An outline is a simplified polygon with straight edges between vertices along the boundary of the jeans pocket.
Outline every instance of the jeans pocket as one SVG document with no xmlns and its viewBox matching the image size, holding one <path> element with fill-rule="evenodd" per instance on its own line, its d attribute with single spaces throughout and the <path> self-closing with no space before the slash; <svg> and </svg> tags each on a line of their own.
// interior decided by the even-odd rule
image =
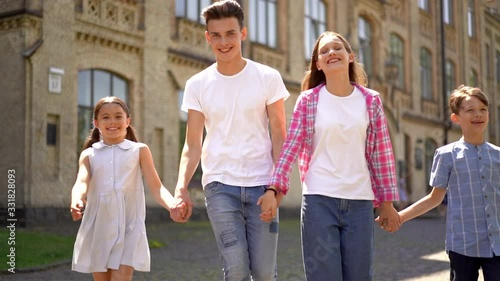
<svg viewBox="0 0 500 281">
<path fill-rule="evenodd" d="M 220 182 L 215 181 L 207 184 L 204 189 L 205 194 L 205 198 L 210 198 L 217 190 L 220 185 Z"/>
</svg>

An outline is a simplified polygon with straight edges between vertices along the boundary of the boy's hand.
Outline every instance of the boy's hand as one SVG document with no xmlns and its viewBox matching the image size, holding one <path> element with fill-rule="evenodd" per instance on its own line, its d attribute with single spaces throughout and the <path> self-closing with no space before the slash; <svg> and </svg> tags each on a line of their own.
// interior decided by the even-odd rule
<svg viewBox="0 0 500 281">
<path fill-rule="evenodd" d="M 85 206 L 85 202 L 83 200 L 79 200 L 71 203 L 70 209 L 71 215 L 73 220 L 76 221 L 82 218 L 84 211 Z"/>
</svg>

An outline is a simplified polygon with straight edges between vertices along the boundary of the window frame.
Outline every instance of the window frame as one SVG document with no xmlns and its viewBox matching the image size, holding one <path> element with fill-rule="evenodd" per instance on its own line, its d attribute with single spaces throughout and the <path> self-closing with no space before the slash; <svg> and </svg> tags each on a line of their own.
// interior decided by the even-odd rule
<svg viewBox="0 0 500 281">
<path fill-rule="evenodd" d="M 420 9 L 429 13 L 430 13 L 430 7 L 429 0 L 418 0 L 417 4 Z"/>
<path fill-rule="evenodd" d="M 176 17 L 184 18 L 185 19 L 205 25 L 205 21 L 201 16 L 202 9 L 212 4 L 212 0 L 175 0 L 175 11 Z"/>
<path fill-rule="evenodd" d="M 326 4 L 324 0 L 304 0 L 305 10 L 304 14 L 305 18 L 304 20 L 305 46 L 305 58 L 310 60 L 312 52 L 313 47 L 319 35 L 326 31 L 326 23 L 327 17 Z"/>
<path fill-rule="evenodd" d="M 363 68 L 368 76 L 372 76 L 373 72 L 374 59 L 373 52 L 373 26 L 369 20 L 363 16 L 358 17 L 358 33 L 357 35 L 359 43 L 358 52 L 359 61 L 363 64 Z"/>
<path fill-rule="evenodd" d="M 89 132 L 93 127 L 93 111 L 95 105 L 100 98 L 107 96 L 116 96 L 123 100 L 127 104 L 129 104 L 129 100 L 130 84 L 128 80 L 122 76 L 104 69 L 94 68 L 90 69 L 78 70 L 78 99 L 77 104 L 78 108 L 77 141 L 77 149 L 78 153 L 81 153 L 83 144 Z M 106 95 L 96 95 L 96 74 L 98 74 L 101 73 L 109 75 L 109 93 Z M 90 95 L 90 97 L 82 97 L 82 90 L 85 85 L 81 84 L 88 81 L 82 81 L 80 77 L 88 73 L 89 75 L 89 80 L 90 84 L 86 85 L 86 91 L 85 95 Z M 124 93 L 117 94 L 115 91 L 118 82 L 124 83 L 125 87 Z M 89 116 L 91 120 L 84 120 L 88 118 Z M 88 102 L 80 103 L 84 100 Z M 88 126 L 85 125 L 86 122 Z"/>
<path fill-rule="evenodd" d="M 445 88 L 447 99 L 451 94 L 451 93 L 456 87 L 456 66 L 454 62 L 449 59 L 446 59 L 445 64 Z"/>
<path fill-rule="evenodd" d="M 390 33 L 390 52 L 391 60 L 398 68 L 398 73 L 396 81 L 395 86 L 404 89 L 405 87 L 405 76 L 404 59 L 405 55 L 404 42 L 402 38 L 396 33 Z"/>
<path fill-rule="evenodd" d="M 278 28 L 278 22 L 277 18 L 278 12 L 278 0 L 253 0 L 249 2 L 249 8 L 250 12 L 249 23 L 250 28 L 249 32 L 250 41 L 267 46 L 274 49 L 278 48 Z M 274 15 L 270 14 L 274 12 Z"/>
<path fill-rule="evenodd" d="M 426 47 L 421 47 L 420 52 L 420 84 L 422 91 L 422 99 L 427 100 L 433 100 L 433 95 L 432 90 L 433 86 L 432 71 L 432 54 Z"/>
<path fill-rule="evenodd" d="M 454 7 L 453 0 L 442 0 L 442 6 L 443 18 L 443 22 L 448 25 L 453 26 L 454 24 Z"/>
<path fill-rule="evenodd" d="M 476 37 L 476 20 L 475 1 L 473 0 L 468 0 L 467 9 L 467 33 L 470 39 Z"/>
</svg>

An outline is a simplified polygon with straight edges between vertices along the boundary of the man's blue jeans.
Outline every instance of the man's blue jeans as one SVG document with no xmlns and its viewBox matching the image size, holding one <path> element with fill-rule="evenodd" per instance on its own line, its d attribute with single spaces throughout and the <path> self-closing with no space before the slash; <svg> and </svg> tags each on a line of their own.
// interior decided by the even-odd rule
<svg viewBox="0 0 500 281">
<path fill-rule="evenodd" d="M 302 247 L 305 273 L 307 281 L 367 281 L 372 280 L 373 247 L 374 233 L 374 218 L 372 201 L 366 200 L 349 200 L 317 195 L 304 195 L 301 209 Z"/>
<path fill-rule="evenodd" d="M 264 194 L 264 189 L 268 186 L 243 187 L 227 185 L 219 182 L 213 182 L 205 185 L 205 200 L 207 211 L 217 243 L 223 264 L 224 280 L 229 281 L 276 281 L 277 272 L 276 259 L 278 235 L 278 216 L 270 223 L 263 222 L 260 218 L 261 209 L 257 204 L 258 198 Z"/>
</svg>

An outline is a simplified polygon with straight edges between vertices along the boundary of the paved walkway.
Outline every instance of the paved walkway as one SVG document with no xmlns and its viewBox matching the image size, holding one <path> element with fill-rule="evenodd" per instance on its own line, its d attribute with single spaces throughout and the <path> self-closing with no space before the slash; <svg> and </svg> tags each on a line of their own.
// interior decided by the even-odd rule
<svg viewBox="0 0 500 281">
<path fill-rule="evenodd" d="M 375 250 L 374 281 L 442 281 L 449 280 L 448 266 L 448 259 L 444 251 L 444 241 L 445 223 L 443 218 L 430 217 L 418 219 L 408 222 L 395 234 L 389 234 L 376 227 L 375 237 L 376 241 Z M 150 240 L 155 240 L 165 244 L 163 248 L 151 249 L 152 264 L 150 273 L 135 272 L 134 281 L 215 281 L 222 280 L 221 266 L 213 236 L 209 224 L 205 222 L 193 222 L 185 225 L 170 223 L 160 223 L 148 224 L 148 235 Z M 280 235 L 278 255 L 278 280 L 295 281 L 304 281 L 300 245 L 300 233 L 298 220 L 287 219 L 280 222 Z M 72 272 L 68 263 L 42 271 L 0 275 L 0 280 L 45 281 L 88 281 L 92 280 L 91 275 Z M 65 230 L 76 235 L 76 224 L 72 224 Z M 57 231 L 62 231 L 58 226 Z"/>
</svg>

